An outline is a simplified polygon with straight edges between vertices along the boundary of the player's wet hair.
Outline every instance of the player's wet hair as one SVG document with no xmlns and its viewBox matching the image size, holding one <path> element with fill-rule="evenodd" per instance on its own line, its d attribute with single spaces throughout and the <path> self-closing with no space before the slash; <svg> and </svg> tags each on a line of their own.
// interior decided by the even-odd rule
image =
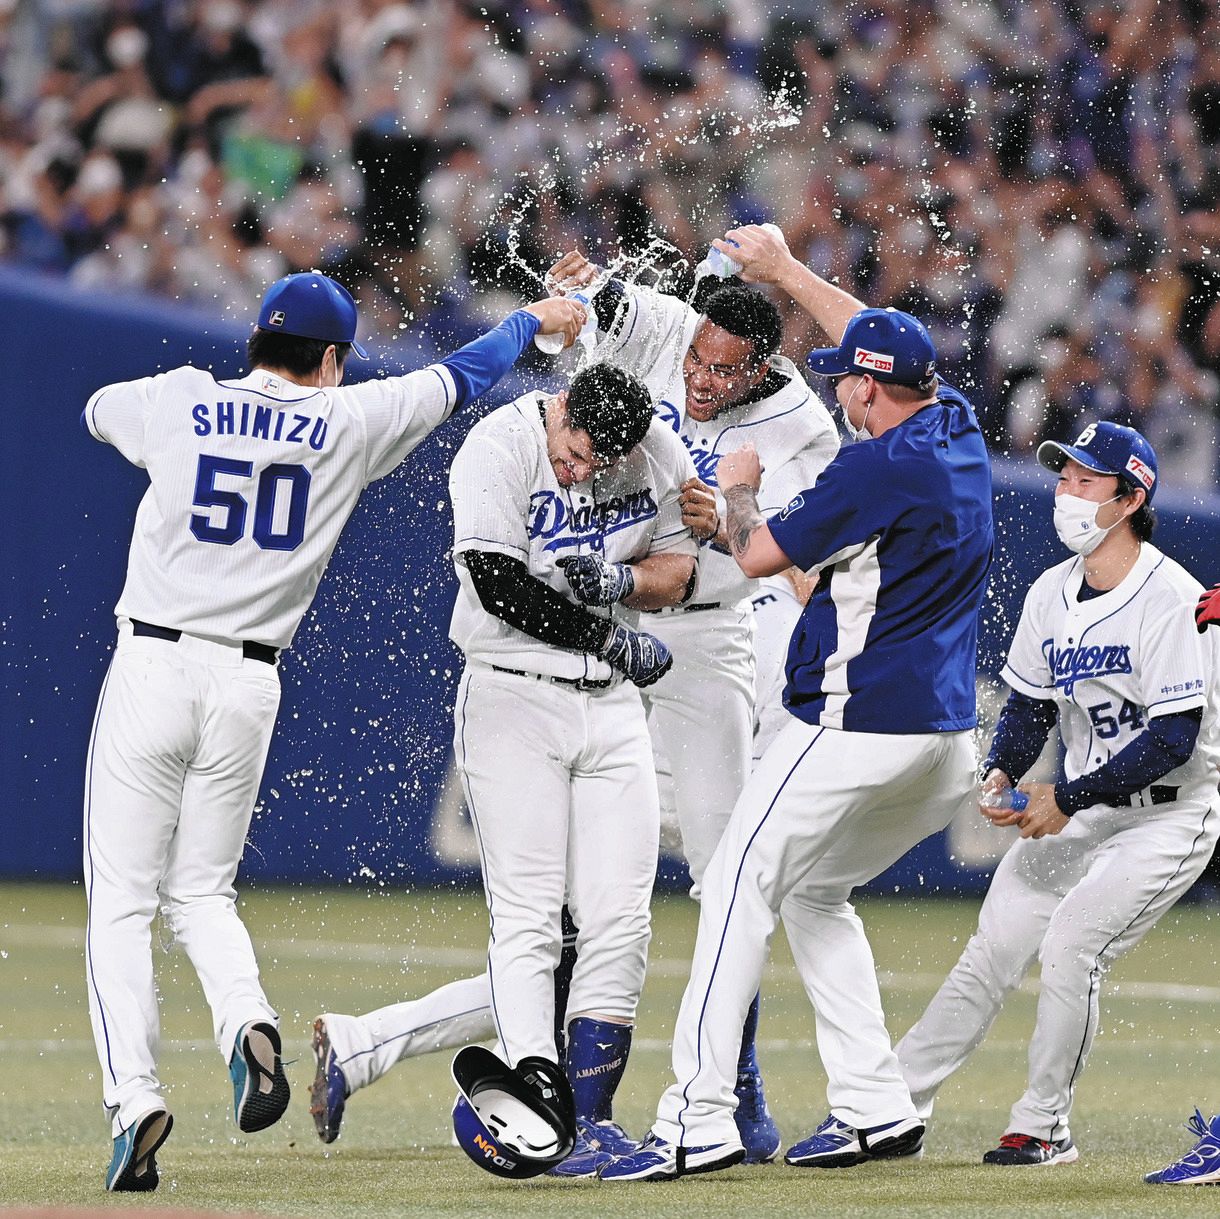
<svg viewBox="0 0 1220 1219">
<path fill-rule="evenodd" d="M 351 348 L 351 343 L 331 342 L 271 331 L 255 326 L 247 341 L 247 359 L 251 369 L 258 367 L 282 370 L 295 376 L 309 376 L 320 368 L 327 347 L 335 346 L 338 365 L 342 368 Z"/>
<path fill-rule="evenodd" d="M 709 321 L 734 336 L 748 340 L 753 346 L 755 364 L 761 363 L 778 351 L 782 337 L 782 320 L 778 309 L 773 302 L 760 292 L 745 286 L 728 286 L 710 295 L 701 308 Z"/>
<path fill-rule="evenodd" d="M 595 455 L 604 460 L 611 460 L 628 452 L 644 439 L 652 420 L 652 401 L 642 381 L 620 368 L 606 363 L 598 363 L 584 369 L 573 378 L 567 394 L 567 410 L 569 425 L 588 432 Z"/>
</svg>

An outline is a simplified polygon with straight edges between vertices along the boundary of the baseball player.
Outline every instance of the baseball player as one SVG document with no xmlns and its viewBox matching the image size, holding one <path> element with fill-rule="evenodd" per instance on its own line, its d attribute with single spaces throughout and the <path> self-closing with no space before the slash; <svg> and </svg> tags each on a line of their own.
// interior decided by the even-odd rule
<svg viewBox="0 0 1220 1219">
<path fill-rule="evenodd" d="M 527 394 L 476 425 L 455 459 L 450 478 L 460 589 L 449 634 L 467 658 L 455 708 L 455 752 L 478 841 L 491 925 L 488 966 L 491 1009 L 499 1042 L 511 1066 L 527 1055 L 557 1061 L 554 972 L 562 946 L 561 913 L 566 902 L 580 931 L 567 1004 L 567 1066 L 582 1127 L 607 1115 L 628 1054 L 635 1011 L 644 978 L 659 824 L 656 782 L 640 689 L 661 679 L 673 661 L 664 643 L 637 629 L 638 612 L 680 603 L 691 585 L 697 547 L 682 519 L 681 488 L 692 475 L 691 459 L 672 432 L 654 420 L 646 387 L 621 369 L 600 363 L 580 372 L 560 395 Z M 601 1159 L 585 1134 L 565 1175 L 591 1174 Z M 596 1043 L 610 1068 L 592 1073 L 579 1070 L 579 1048 Z"/>
<path fill-rule="evenodd" d="M 1103 422 L 1088 426 L 1071 446 L 1046 441 L 1037 451 L 1040 463 L 1060 473 L 1053 510 L 1056 532 L 1074 555 L 1041 575 L 1028 593 L 1002 676 L 1011 688 L 986 763 L 980 810 L 996 825 L 1020 825 L 1021 837 L 1001 860 L 983 904 L 977 931 L 922 1017 L 896 1048 L 920 1118 L 929 1117 L 937 1090 L 982 1040 L 1008 994 L 1038 958 L 1041 982 L 1026 1091 L 1013 1107 L 1006 1132 L 983 1163 L 1013 1166 L 1070 1163 L 1079 1157 L 1068 1125 L 1073 1096 L 1097 1027 L 1100 983 L 1114 960 L 1134 946 L 1197 878 L 1211 855 L 1220 827 L 1215 771 L 1220 757 L 1220 687 L 1217 682 L 1218 636 L 1197 632 L 1192 612 L 1203 588 L 1150 542 L 1158 466 L 1150 443 L 1135 430 Z M 1001 808 L 1003 793 L 1032 766 L 1055 722 L 1066 754 L 1059 782 L 1022 784 L 1029 806 Z"/>
<path fill-rule="evenodd" d="M 278 653 L 288 646 L 363 486 L 388 473 L 457 407 L 481 394 L 501 377 L 540 328 L 573 340 L 585 315 L 578 304 L 547 300 L 516 312 L 490 332 L 439 363 L 408 375 L 339 389 L 348 352 L 365 355 L 355 340 L 357 307 L 343 286 L 316 272 L 281 279 L 268 290 L 248 345 L 249 375 L 225 382 L 191 366 L 98 390 L 83 410 L 83 426 L 149 473 L 150 485 L 136 515 L 126 581 L 116 608 L 120 637 L 99 698 L 85 776 L 84 869 L 88 908 L 86 958 L 89 1005 L 114 1142 L 107 1189 L 148 1192 L 159 1183 L 154 1155 L 172 1128 L 157 1072 L 158 1013 L 149 930 L 158 902 L 199 976 L 212 1012 L 215 1038 L 233 1078 L 238 1128 L 251 1133 L 278 1121 L 289 1101 L 276 1016 L 262 989 L 250 939 L 235 909 L 235 878 L 279 702 Z"/>
<path fill-rule="evenodd" d="M 651 618 L 648 629 L 669 646 L 674 668 L 643 693 L 658 765 L 671 775 L 686 857 L 696 888 L 751 765 L 755 722 L 754 621 L 775 627 L 767 653 L 786 651 L 793 617 L 782 613 L 755 615 L 750 602 L 760 583 L 744 575 L 727 550 L 722 496 L 717 491 L 717 466 L 723 454 L 748 436 L 758 448 L 766 466 L 761 501 L 776 511 L 814 481 L 839 448 L 835 424 L 790 360 L 776 354 L 782 333 L 779 311 L 761 292 L 726 287 L 707 300 L 702 314 L 675 298 L 612 280 L 592 299 L 603 337 L 596 355 L 637 371 L 652 395 L 656 417 L 679 437 L 697 469 L 682 488 L 683 518 L 700 542 L 697 584 L 688 600 Z M 315 1028 L 315 1049 L 319 1054 L 312 1106 L 320 1138 L 336 1138 L 348 1094 L 371 1083 L 404 1058 L 491 1036 L 486 980 L 472 979 L 449 985 L 421 999 L 388 1007 L 359 1018 L 327 1012 Z M 780 1137 L 767 1108 L 754 1046 L 759 1004 L 754 1002 L 744 1026 L 737 1083 L 739 1125 L 749 1162 L 765 1162 L 778 1154 Z M 590 1041 L 569 1046 L 573 1069 L 594 1078 L 617 1069 L 618 1050 Z M 586 287 L 599 273 L 583 255 L 572 251 L 550 268 L 547 280 L 563 291 Z"/>
<path fill-rule="evenodd" d="M 971 406 L 957 391 L 937 381 L 932 340 L 917 319 L 894 310 L 868 309 L 792 258 L 781 238 L 751 225 L 731 232 L 745 277 L 783 286 L 840 345 L 810 355 L 811 368 L 833 378 L 847 426 L 855 438 L 808 488 L 768 522 L 758 508 L 759 460 L 749 445 L 722 458 L 717 474 L 727 503 L 727 534 L 736 560 L 749 577 L 771 576 L 793 565 L 820 577 L 791 641 L 784 698 L 792 717 L 753 771 L 704 876 L 698 938 L 673 1042 L 674 1083 L 662 1098 L 652 1131 L 638 1148 L 599 1169 L 603 1181 L 662 1180 L 729 1167 L 745 1156 L 733 1118 L 738 1033 L 763 970 L 768 945 L 781 911 L 797 966 L 816 1010 L 818 1047 L 829 1078 L 831 1114 L 813 1135 L 787 1150 L 786 1163 L 819 1165 L 833 1158 L 916 1154 L 924 1133 L 886 1033 L 872 953 L 848 897 L 969 804 L 973 785 L 977 621 L 993 547 L 990 471 L 986 448 Z"/>
</svg>

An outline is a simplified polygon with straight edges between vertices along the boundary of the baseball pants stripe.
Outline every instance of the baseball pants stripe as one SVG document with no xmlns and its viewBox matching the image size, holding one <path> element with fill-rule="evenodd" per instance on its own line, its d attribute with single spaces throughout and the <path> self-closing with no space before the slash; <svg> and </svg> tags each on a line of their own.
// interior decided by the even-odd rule
<svg viewBox="0 0 1220 1219">
<path fill-rule="evenodd" d="M 675 1034 L 673 1063 L 676 1082 L 663 1096 L 654 1129 L 662 1138 L 689 1146 L 734 1141 L 736 1063 L 743 1020 L 758 987 L 771 936 L 782 912 L 802 980 L 818 1014 L 819 1039 L 833 1112 L 849 1125 L 869 1127 L 915 1114 L 884 1024 L 871 949 L 848 900 L 852 888 L 875 877 L 924 837 L 944 827 L 972 797 L 975 753 L 970 733 L 903 735 L 864 734 L 809 726 L 794 718 L 761 760 L 741 796 L 705 876 L 697 944 Z"/>
</svg>

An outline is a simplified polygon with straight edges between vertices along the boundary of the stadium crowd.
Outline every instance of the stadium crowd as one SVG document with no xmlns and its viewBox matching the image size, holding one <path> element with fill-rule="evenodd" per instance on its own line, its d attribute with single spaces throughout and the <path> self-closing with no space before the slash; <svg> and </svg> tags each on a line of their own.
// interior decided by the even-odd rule
<svg viewBox="0 0 1220 1219">
<path fill-rule="evenodd" d="M 972 393 L 998 451 L 1020 453 L 1098 417 L 1135 425 L 1152 440 L 1175 486 L 1214 489 L 1220 388 L 1220 52 L 1210 0 L 866 0 L 849 6 L 817 0 L 784 8 L 764 0 L 348 0 L 0 0 L 0 259 L 98 290 L 146 290 L 235 316 L 279 274 L 317 266 L 353 286 L 375 343 L 390 344 L 400 329 L 424 323 L 447 344 L 466 338 L 519 293 L 539 290 L 534 274 L 575 243 L 604 261 L 622 251 L 663 267 L 662 283 L 687 291 L 692 257 L 734 221 L 777 220 L 797 253 L 863 298 L 890 303 L 930 320 L 946 375 Z M 822 340 L 791 310 L 785 346 L 797 358 Z"/>
</svg>

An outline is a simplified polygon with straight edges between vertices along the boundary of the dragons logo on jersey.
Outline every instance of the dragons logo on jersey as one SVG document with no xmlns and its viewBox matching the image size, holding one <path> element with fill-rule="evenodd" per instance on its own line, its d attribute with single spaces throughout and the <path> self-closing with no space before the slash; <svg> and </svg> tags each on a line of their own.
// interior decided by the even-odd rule
<svg viewBox="0 0 1220 1219">
<path fill-rule="evenodd" d="M 716 471 L 722 455 L 718 453 L 699 449 L 693 446 L 690 439 L 682 434 L 680 428 L 681 421 L 679 412 L 676 406 L 666 399 L 654 405 L 654 417 L 678 434 L 689 454 L 695 467 L 697 477 L 703 482 L 711 486 L 718 486 Z"/>
<path fill-rule="evenodd" d="M 1057 648 L 1053 638 L 1043 641 L 1042 650 L 1057 687 L 1061 688 L 1067 697 L 1071 697 L 1076 683 L 1081 680 L 1133 673 L 1129 645 L 1098 645 Z"/>
<path fill-rule="evenodd" d="M 531 495 L 527 519 L 527 531 L 529 539 L 546 538 L 544 549 L 552 552 L 568 548 L 585 546 L 595 551 L 604 551 L 605 537 L 654 518 L 658 515 L 658 509 L 650 487 L 577 507 L 571 507 L 563 498 L 549 490 L 537 491 Z"/>
</svg>

